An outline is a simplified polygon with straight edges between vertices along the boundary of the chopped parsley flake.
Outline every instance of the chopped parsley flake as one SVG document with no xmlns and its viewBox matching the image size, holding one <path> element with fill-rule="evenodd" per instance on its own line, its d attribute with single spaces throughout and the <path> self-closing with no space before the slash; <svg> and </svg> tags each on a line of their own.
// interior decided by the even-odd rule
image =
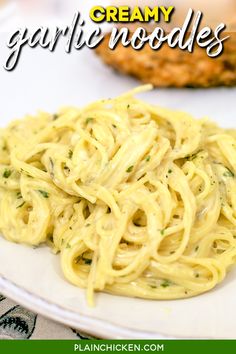
<svg viewBox="0 0 236 354">
<path fill-rule="evenodd" d="M 90 265 L 92 262 L 92 260 L 90 259 L 83 258 L 85 264 Z"/>
<path fill-rule="evenodd" d="M 235 175 L 230 169 L 226 167 L 226 170 L 223 174 L 224 177 L 235 177 Z"/>
<path fill-rule="evenodd" d="M 57 114 L 53 114 L 52 118 L 53 116 L 53 120 L 57 120 L 59 117 L 59 115 Z"/>
<path fill-rule="evenodd" d="M 168 280 L 164 280 L 161 284 L 162 287 L 165 288 L 170 286 L 170 281 Z"/>
<path fill-rule="evenodd" d="M 90 117 L 88 118 L 87 118 L 85 122 L 86 124 L 87 125 L 93 121 L 95 119 Z"/>
<path fill-rule="evenodd" d="M 51 157 L 49 159 L 50 164 L 50 168 L 53 169 L 54 167 L 54 163 Z"/>
<path fill-rule="evenodd" d="M 49 157 L 49 161 L 50 175 L 53 180 L 54 177 L 54 163 L 51 157 Z"/>
<path fill-rule="evenodd" d="M 163 237 L 164 236 L 165 230 L 166 229 L 162 229 L 161 231 L 160 229 L 160 233 Z"/>
<path fill-rule="evenodd" d="M 12 172 L 11 170 L 7 169 L 6 168 L 3 174 L 4 179 L 5 178 L 9 178 L 11 176 Z"/>
<path fill-rule="evenodd" d="M 49 193 L 45 191 L 41 190 L 38 190 L 39 193 L 45 198 L 49 198 Z"/>
<path fill-rule="evenodd" d="M 132 172 L 132 171 L 134 167 L 135 166 L 131 166 L 125 171 L 128 173 Z"/>
<path fill-rule="evenodd" d="M 199 248 L 199 246 L 196 246 L 195 248 L 195 252 L 197 252 Z"/>
<path fill-rule="evenodd" d="M 22 197 L 21 192 L 17 192 L 16 197 L 17 195 L 17 199 L 21 199 Z"/>
<path fill-rule="evenodd" d="M 187 159 L 189 161 L 191 161 L 195 160 L 198 156 L 199 153 L 203 151 L 204 150 L 199 150 L 199 151 L 191 155 L 188 155 L 184 158 Z"/>
<path fill-rule="evenodd" d="M 24 201 L 23 203 L 18 206 L 17 205 L 17 209 L 22 207 L 25 203 Z"/>
<path fill-rule="evenodd" d="M 171 174 L 173 172 L 170 168 L 168 171 L 168 174 Z"/>
<path fill-rule="evenodd" d="M 83 255 L 84 254 L 80 255 L 75 259 L 75 263 L 77 264 L 81 261 L 85 262 L 84 263 L 84 264 L 89 265 L 92 263 L 92 259 L 84 258 Z"/>
<path fill-rule="evenodd" d="M 73 155 L 73 151 L 70 149 L 68 153 L 68 158 L 71 159 L 72 159 Z"/>
<path fill-rule="evenodd" d="M 149 156 L 146 157 L 146 162 L 149 162 L 151 158 L 150 154 Z"/>
</svg>

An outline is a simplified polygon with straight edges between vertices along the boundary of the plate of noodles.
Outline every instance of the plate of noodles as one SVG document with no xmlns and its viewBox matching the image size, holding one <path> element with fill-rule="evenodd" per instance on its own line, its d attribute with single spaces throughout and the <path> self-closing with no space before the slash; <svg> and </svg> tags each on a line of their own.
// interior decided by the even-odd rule
<svg viewBox="0 0 236 354">
<path fill-rule="evenodd" d="M 182 111 L 172 108 L 162 108 L 156 92 L 148 93 L 152 88 L 148 85 L 117 95 L 115 89 L 103 97 L 95 89 L 91 89 L 91 99 L 78 99 L 80 106 L 70 105 L 48 113 L 41 111 L 16 120 L 6 119 L 0 132 L 0 232 L 0 292 L 34 311 L 63 323 L 103 338 L 235 338 L 235 331 L 236 243 L 236 130 L 226 128 L 233 122 L 221 120 L 221 126 L 206 117 L 196 119 L 192 114 L 186 113 L 184 96 L 182 91 Z M 94 59 L 88 59 L 88 69 L 80 69 L 95 88 L 102 84 L 102 74 L 94 79 L 97 66 L 109 74 L 110 88 L 116 79 L 119 87 L 133 86 L 134 82 L 116 76 Z M 197 110 L 199 99 L 204 100 L 204 91 L 191 92 Z M 27 102 L 21 102 L 21 110 L 28 111 Z M 226 97 L 229 91 L 221 90 L 221 97 Z M 56 79 L 56 69 L 50 76 L 50 80 Z M 136 97 L 144 91 L 146 98 Z M 77 95 L 85 96 L 79 87 Z M 168 90 L 161 93 L 168 99 Z M 149 94 L 155 102 L 149 104 Z M 32 57 L 26 56 L 27 66 Z M 170 91 L 173 98 L 181 97 Z M 31 88 L 26 88 L 29 98 Z M 7 81 L 5 72 L 2 76 Z"/>
</svg>

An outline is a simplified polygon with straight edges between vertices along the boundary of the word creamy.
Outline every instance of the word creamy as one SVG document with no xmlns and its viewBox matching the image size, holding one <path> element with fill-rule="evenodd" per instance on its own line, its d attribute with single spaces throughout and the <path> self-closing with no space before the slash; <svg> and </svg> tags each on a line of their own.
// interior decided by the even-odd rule
<svg viewBox="0 0 236 354">
<path fill-rule="evenodd" d="M 93 21 L 98 23 L 105 21 L 109 23 L 114 21 L 114 23 L 118 22 L 122 23 L 123 22 L 149 22 L 153 20 L 158 23 L 164 16 L 164 22 L 170 22 L 171 15 L 174 11 L 174 7 L 172 6 L 167 7 L 163 6 L 156 6 L 153 8 L 146 6 L 142 9 L 136 6 L 132 9 L 128 6 L 121 6 L 119 7 L 109 6 L 105 8 L 100 6 L 96 6 L 91 9 L 90 13 L 90 17 Z"/>
<path fill-rule="evenodd" d="M 230 37 L 221 38 L 221 34 L 226 27 L 223 23 L 219 24 L 213 31 L 210 27 L 201 28 L 201 23 L 203 15 L 199 10 L 194 18 L 194 10 L 189 9 L 185 20 L 182 27 L 176 27 L 168 33 L 161 27 L 156 27 L 150 34 L 144 27 L 138 27 L 132 34 L 126 26 L 119 29 L 114 27 L 111 32 L 109 44 L 109 49 L 114 50 L 119 42 L 125 47 L 131 46 L 136 50 L 140 50 L 147 44 L 154 50 L 159 50 L 164 43 L 173 48 L 177 46 L 183 50 L 193 51 L 196 44 L 201 48 L 205 48 L 208 56 L 214 58 L 221 54 L 224 48 L 223 41 Z M 91 49 L 96 48 L 104 39 L 101 28 L 97 26 L 95 29 L 84 31 L 85 21 L 80 18 L 80 13 L 76 12 L 71 25 L 63 28 L 56 27 L 53 31 L 46 27 L 39 27 L 30 34 L 27 28 L 23 28 L 19 29 L 12 34 L 7 44 L 8 47 L 11 51 L 5 63 L 4 68 L 9 71 L 13 70 L 16 66 L 22 53 L 23 48 L 27 45 L 32 48 L 39 46 L 50 51 L 54 51 L 59 41 L 63 38 L 66 40 L 64 48 L 67 53 L 70 53 L 72 48 L 79 50 L 86 46 Z M 170 10 L 166 18 L 168 20 L 171 13 Z"/>
</svg>

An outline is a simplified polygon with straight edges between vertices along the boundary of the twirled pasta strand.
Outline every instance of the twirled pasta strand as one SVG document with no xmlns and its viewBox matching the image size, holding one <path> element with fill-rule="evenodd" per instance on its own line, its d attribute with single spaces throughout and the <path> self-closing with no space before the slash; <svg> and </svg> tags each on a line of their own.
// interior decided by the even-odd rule
<svg viewBox="0 0 236 354">
<path fill-rule="evenodd" d="M 174 299 L 188 297 L 208 291 L 219 283 L 236 260 L 236 131 L 221 129 L 206 119 L 196 120 L 184 113 L 176 112 L 153 106 L 135 99 L 133 93 L 148 89 L 144 87 L 116 98 L 96 102 L 82 109 L 66 108 L 53 115 L 43 113 L 14 122 L 0 132 L 0 230 L 7 240 L 36 246 L 46 241 L 56 252 L 60 252 L 61 264 L 65 277 L 73 284 L 87 289 L 88 301 L 92 304 L 94 291 L 104 291 L 117 294 L 153 299 Z"/>
</svg>

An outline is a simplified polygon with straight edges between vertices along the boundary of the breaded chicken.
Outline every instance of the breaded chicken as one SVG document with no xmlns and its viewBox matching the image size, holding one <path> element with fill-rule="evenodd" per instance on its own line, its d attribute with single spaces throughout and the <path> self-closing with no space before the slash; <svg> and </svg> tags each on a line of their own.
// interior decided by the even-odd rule
<svg viewBox="0 0 236 354">
<path fill-rule="evenodd" d="M 110 34 L 106 35 L 103 41 L 98 47 L 96 51 L 106 64 L 123 73 L 131 75 L 146 83 L 150 83 L 158 87 L 203 87 L 226 86 L 232 86 L 236 85 L 236 33 L 231 33 L 230 38 L 224 42 L 225 50 L 218 58 L 213 58 L 207 57 L 206 50 L 196 46 L 193 53 L 181 50 L 177 48 L 172 49 L 165 44 L 157 51 L 153 50 L 147 45 L 140 50 L 135 50 L 130 46 L 125 48 L 120 43 L 115 50 L 110 50 L 108 46 Z"/>
</svg>

